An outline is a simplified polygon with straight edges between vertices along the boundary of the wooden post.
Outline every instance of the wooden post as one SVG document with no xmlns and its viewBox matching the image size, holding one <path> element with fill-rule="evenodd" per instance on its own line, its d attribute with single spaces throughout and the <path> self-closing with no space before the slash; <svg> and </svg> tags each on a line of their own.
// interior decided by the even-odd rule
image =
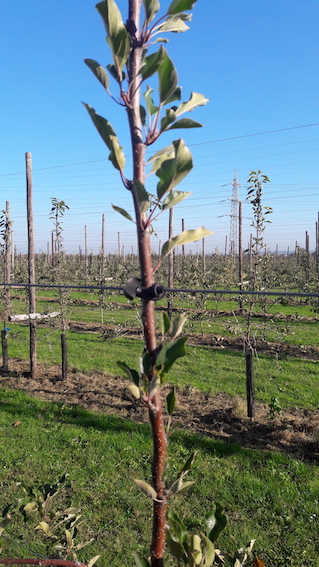
<svg viewBox="0 0 319 567">
<path fill-rule="evenodd" d="M 105 251 L 105 214 L 102 214 L 102 236 L 101 249 L 103 257 L 104 259 Z"/>
<path fill-rule="evenodd" d="M 5 329 L 1 330 L 1 337 L 2 357 L 2 371 L 7 373 L 9 369 L 8 364 L 8 353 L 7 334 L 8 332 L 5 327 Z"/>
<path fill-rule="evenodd" d="M 246 354 L 246 382 L 247 404 L 247 416 L 250 418 L 254 418 L 255 414 L 255 398 L 254 375 L 254 365 L 253 352 L 250 347 L 249 350 Z"/>
<path fill-rule="evenodd" d="M 51 265 L 54 266 L 55 264 L 54 258 L 55 258 L 54 240 L 54 234 L 52 230 L 51 235 Z"/>
<path fill-rule="evenodd" d="M 306 257 L 306 264 L 305 277 L 307 283 L 309 281 L 309 277 L 310 259 L 309 240 L 309 235 L 307 230 L 306 233 L 305 241 Z"/>
<path fill-rule="evenodd" d="M 183 243 L 182 248 L 182 254 L 184 257 L 185 253 L 185 247 Z M 184 219 L 182 219 L 182 233 L 184 230 Z"/>
<path fill-rule="evenodd" d="M 250 275 L 252 272 L 252 234 L 250 234 L 249 249 L 249 265 Z"/>
<path fill-rule="evenodd" d="M 15 265 L 15 253 L 14 236 L 14 232 L 11 228 L 11 266 L 13 273 L 14 271 Z M 14 278 L 14 273 L 13 274 L 13 280 Z"/>
<path fill-rule="evenodd" d="M 10 205 L 9 201 L 6 201 L 5 222 L 5 233 L 4 237 L 5 247 L 5 256 L 4 277 L 4 281 L 9 284 L 11 280 L 11 255 L 10 248 L 11 243 L 10 234 L 11 230 L 10 213 Z M 9 318 L 10 314 L 10 287 L 5 285 L 5 316 L 6 322 Z"/>
<path fill-rule="evenodd" d="M 206 273 L 206 266 L 205 249 L 205 240 L 203 237 L 202 242 L 202 250 L 203 266 L 203 270 L 204 276 Z"/>
<path fill-rule="evenodd" d="M 225 244 L 224 255 L 226 259 L 227 253 L 227 245 L 228 237 L 226 234 L 225 239 Z"/>
<path fill-rule="evenodd" d="M 33 213 L 32 190 L 32 154 L 28 152 L 25 154 L 26 166 L 26 178 L 27 200 L 27 216 L 28 238 L 28 264 L 29 288 L 29 314 L 36 312 L 35 281 L 35 266 L 34 243 L 34 232 Z M 30 321 L 30 376 L 33 380 L 36 376 L 37 365 L 36 352 L 36 325 L 35 321 Z"/>
<path fill-rule="evenodd" d="M 61 345 L 62 365 L 62 379 L 63 381 L 67 381 L 68 366 L 67 357 L 67 348 L 66 333 L 64 329 L 61 335 Z"/>
<path fill-rule="evenodd" d="M 174 283 L 174 249 L 168 254 L 168 288 L 172 290 Z M 168 239 L 171 239 L 173 237 L 174 227 L 174 206 L 169 211 L 169 222 Z M 169 298 L 167 305 L 167 312 L 170 319 L 172 316 L 172 302 Z"/>
</svg>

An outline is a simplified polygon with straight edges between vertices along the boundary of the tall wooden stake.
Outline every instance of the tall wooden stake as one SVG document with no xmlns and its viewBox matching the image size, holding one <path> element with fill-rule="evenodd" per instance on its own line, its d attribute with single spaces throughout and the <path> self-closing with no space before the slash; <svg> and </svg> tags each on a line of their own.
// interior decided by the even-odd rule
<svg viewBox="0 0 319 567">
<path fill-rule="evenodd" d="M 35 281 L 35 266 L 34 243 L 34 224 L 33 220 L 32 183 L 32 154 L 28 152 L 25 154 L 26 166 L 26 179 L 27 201 L 27 216 L 28 238 L 28 265 L 29 287 L 29 314 L 36 312 Z M 36 377 L 37 364 L 36 355 L 36 325 L 35 321 L 30 321 L 30 376 L 32 379 Z"/>
<path fill-rule="evenodd" d="M 104 259 L 105 251 L 105 214 L 102 214 L 102 236 L 101 247 L 101 251 Z"/>
<path fill-rule="evenodd" d="M 11 251 L 10 253 L 11 244 L 10 231 L 11 233 L 10 210 L 10 205 L 9 201 L 6 201 L 5 222 L 5 234 L 4 238 L 5 242 L 5 264 L 4 275 L 5 283 L 10 283 L 11 279 Z M 7 322 L 10 315 L 10 287 L 5 285 L 5 316 Z"/>
<path fill-rule="evenodd" d="M 202 242 L 202 250 L 203 266 L 203 273 L 206 274 L 206 265 L 205 248 L 205 240 L 203 237 Z"/>
<path fill-rule="evenodd" d="M 174 283 L 174 251 L 172 250 L 168 256 L 168 288 L 172 290 Z M 171 239 L 173 237 L 174 225 L 174 206 L 169 211 L 169 224 L 168 239 Z M 168 315 L 171 319 L 172 315 L 172 302 L 170 298 L 167 304 Z"/>
<path fill-rule="evenodd" d="M 185 247 L 186 246 L 182 245 L 182 254 L 184 257 L 185 253 Z M 185 228 L 184 223 L 184 219 L 182 219 L 182 232 L 183 232 Z"/>
</svg>

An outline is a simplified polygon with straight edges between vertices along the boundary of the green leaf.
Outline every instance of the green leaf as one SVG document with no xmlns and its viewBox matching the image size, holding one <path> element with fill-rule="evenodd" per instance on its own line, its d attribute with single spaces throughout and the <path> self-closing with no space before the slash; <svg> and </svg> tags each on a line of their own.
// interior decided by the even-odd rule
<svg viewBox="0 0 319 567">
<path fill-rule="evenodd" d="M 155 74 L 158 70 L 163 60 L 165 51 L 162 45 L 157 52 L 143 58 L 142 65 L 140 71 L 143 81 Z"/>
<path fill-rule="evenodd" d="M 186 337 L 183 337 L 170 342 L 163 345 L 156 359 L 155 365 L 162 375 L 166 374 L 170 369 L 174 363 L 178 358 L 182 357 L 186 354 L 185 347 Z"/>
<path fill-rule="evenodd" d="M 164 336 L 169 331 L 171 324 L 170 319 L 167 314 L 166 311 L 163 311 L 161 315 L 161 321 L 160 319 L 161 329 L 161 334 Z"/>
<path fill-rule="evenodd" d="M 68 548 L 69 549 L 73 548 L 73 540 L 72 535 L 69 530 L 65 530 L 65 532 L 66 540 Z"/>
<path fill-rule="evenodd" d="M 146 110 L 144 106 L 140 105 L 140 113 L 141 121 L 143 126 L 146 126 Z"/>
<path fill-rule="evenodd" d="M 172 124 L 176 119 L 176 115 L 174 110 L 172 109 L 166 109 L 166 116 L 162 118 L 161 123 L 160 131 L 163 132 L 166 130 L 168 130 L 171 123 Z"/>
<path fill-rule="evenodd" d="M 206 519 L 207 527 L 207 533 L 208 537 L 211 542 L 215 542 L 222 530 L 226 527 L 227 523 L 227 518 L 223 511 L 223 507 L 218 503 L 214 503 L 214 510 L 208 515 Z"/>
<path fill-rule="evenodd" d="M 134 180 L 134 185 L 135 191 L 138 201 L 140 207 L 140 211 L 143 213 L 147 211 L 149 207 L 150 203 L 149 202 L 149 195 L 144 186 L 139 180 Z"/>
<path fill-rule="evenodd" d="M 110 123 L 106 119 L 101 116 L 97 114 L 93 107 L 85 103 L 83 103 L 89 114 L 97 130 L 110 151 L 109 159 L 112 163 L 114 167 L 120 171 L 123 171 L 125 163 L 125 158 L 124 154 L 123 149 L 120 145 L 117 137 Z"/>
<path fill-rule="evenodd" d="M 11 521 L 11 516 L 8 514 L 6 514 L 6 515 L 2 520 L 0 524 L 0 536 L 1 536 L 3 532 L 6 528 L 6 527 Z"/>
<path fill-rule="evenodd" d="M 153 500 L 154 500 L 157 498 L 157 494 L 154 488 L 150 485 L 144 481 L 138 479 L 134 479 L 135 484 L 139 487 L 144 494 Z"/>
<path fill-rule="evenodd" d="M 162 162 L 161 167 L 156 171 L 156 175 L 161 179 L 157 185 L 157 195 L 160 200 L 166 192 L 171 190 L 185 178 L 191 170 L 193 166 L 192 155 L 190 151 L 187 147 L 184 141 L 181 139 L 173 142 L 173 146 L 175 151 L 175 155 L 172 159 L 168 159 Z"/>
<path fill-rule="evenodd" d="M 108 34 L 109 43 L 113 53 L 115 65 L 117 66 L 121 72 L 127 61 L 130 50 L 130 41 L 128 33 L 122 19 L 120 11 L 117 6 L 116 2 L 113 0 L 105 0 L 98 3 L 96 7 L 104 22 L 106 30 Z"/>
<path fill-rule="evenodd" d="M 184 118 L 175 122 L 170 126 L 166 128 L 166 131 L 181 128 L 185 129 L 202 127 L 202 124 L 188 118 Z"/>
<path fill-rule="evenodd" d="M 123 70 L 120 78 L 116 69 L 115 65 L 111 64 L 109 64 L 108 63 L 107 68 L 113 78 L 120 84 L 125 79 L 126 75 L 124 71 Z"/>
<path fill-rule="evenodd" d="M 179 517 L 174 512 L 170 511 L 169 511 L 167 515 L 170 533 L 171 536 L 174 541 L 182 543 L 186 543 L 188 538 L 188 534 L 185 526 Z"/>
<path fill-rule="evenodd" d="M 184 231 L 178 235 L 165 242 L 162 248 L 161 255 L 161 260 L 176 246 L 196 241 L 202 238 L 209 236 L 214 233 L 209 230 L 205 228 L 199 228 L 195 229 L 189 230 Z"/>
<path fill-rule="evenodd" d="M 173 93 L 169 96 L 165 103 L 166 104 L 167 104 L 171 103 L 175 101 L 179 101 L 181 98 L 181 96 L 182 92 L 180 87 L 176 87 L 176 88 Z"/>
<path fill-rule="evenodd" d="M 173 0 L 170 5 L 167 12 L 169 14 L 176 14 L 185 10 L 192 10 L 194 5 L 197 0 Z"/>
<path fill-rule="evenodd" d="M 131 393 L 136 399 L 140 399 L 140 391 L 139 387 L 135 384 L 129 384 L 127 387 L 128 389 Z"/>
<path fill-rule="evenodd" d="M 182 545 L 179 541 L 175 541 L 172 537 L 169 528 L 166 532 L 166 542 L 169 549 L 173 556 L 177 559 L 178 563 L 178 565 L 183 564 L 183 562 L 186 566 L 188 562 L 187 559 L 187 555 L 184 548 L 183 543 Z"/>
<path fill-rule="evenodd" d="M 167 43 L 170 41 L 166 38 L 159 38 L 155 39 L 153 43 L 155 44 L 156 43 Z"/>
<path fill-rule="evenodd" d="M 195 481 L 188 481 L 184 482 L 181 480 L 180 482 L 172 487 L 171 494 L 176 494 L 182 491 L 183 490 L 185 490 L 191 486 L 194 485 Z"/>
<path fill-rule="evenodd" d="M 156 14 L 159 10 L 160 9 L 160 5 L 159 0 L 143 0 L 144 4 L 145 11 L 147 23 L 150 23 L 154 18 Z"/>
<path fill-rule="evenodd" d="M 153 359 L 152 358 L 148 352 L 146 352 L 143 357 L 142 362 L 143 370 L 145 375 L 148 376 L 151 369 L 153 363 Z"/>
<path fill-rule="evenodd" d="M 183 327 L 187 320 L 187 315 L 186 313 L 182 313 L 175 318 L 172 323 L 172 330 L 171 335 L 173 339 L 177 338 L 181 333 L 183 329 Z"/>
<path fill-rule="evenodd" d="M 154 91 L 151 87 L 148 86 L 146 91 L 143 95 L 146 103 L 146 108 L 149 115 L 152 116 L 158 111 L 158 106 L 155 105 L 153 100 L 152 96 L 151 96 Z"/>
<path fill-rule="evenodd" d="M 109 78 L 105 69 L 99 63 L 94 60 L 90 59 L 85 59 L 84 61 L 86 64 L 97 78 L 104 88 L 108 91 L 109 85 Z"/>
<path fill-rule="evenodd" d="M 166 197 L 162 203 L 162 211 L 167 210 L 173 207 L 182 201 L 190 195 L 193 193 L 189 192 L 185 192 L 177 191 L 172 190 Z"/>
<path fill-rule="evenodd" d="M 157 152 L 148 160 L 147 164 L 149 164 L 153 162 L 153 165 L 151 169 L 151 173 L 155 172 L 159 169 L 161 165 L 166 159 L 171 158 L 174 154 L 175 152 L 173 144 L 170 144 L 170 145 L 162 149 Z"/>
<path fill-rule="evenodd" d="M 199 106 L 204 106 L 208 101 L 209 103 L 209 99 L 205 98 L 204 95 L 200 94 L 201 93 L 192 92 L 189 101 L 181 103 L 176 110 L 176 116 L 180 116 L 182 114 L 186 112 L 190 112 Z"/>
<path fill-rule="evenodd" d="M 176 398 L 175 392 L 175 388 L 173 388 L 166 398 L 166 410 L 169 416 L 171 416 L 173 413 L 175 408 Z"/>
<path fill-rule="evenodd" d="M 134 369 L 131 369 L 125 362 L 117 361 L 116 363 L 126 374 L 134 383 L 137 387 L 139 384 L 139 376 L 138 372 Z"/>
<path fill-rule="evenodd" d="M 102 555 L 97 555 L 93 557 L 89 562 L 87 566 L 88 567 L 93 567 L 93 566 L 96 562 L 101 556 Z"/>
<path fill-rule="evenodd" d="M 129 213 L 123 209 L 119 207 L 112 204 L 112 208 L 116 211 L 118 212 L 127 219 L 133 222 L 135 222 Z"/>
<path fill-rule="evenodd" d="M 42 530 L 48 537 L 52 537 L 53 536 L 52 532 L 48 523 L 44 521 L 42 521 L 33 529 L 38 530 Z"/>
<path fill-rule="evenodd" d="M 39 509 L 37 502 L 30 502 L 26 504 L 23 509 L 24 512 L 33 512 L 38 511 L 38 507 Z"/>
<path fill-rule="evenodd" d="M 165 49 L 163 47 L 163 56 L 162 63 L 158 70 L 159 84 L 159 98 L 162 105 L 166 104 L 168 102 L 169 98 L 174 92 L 177 87 L 178 76 L 175 68 Z"/>
<path fill-rule="evenodd" d="M 215 557 L 215 548 L 212 542 L 203 534 L 201 534 L 204 545 L 203 550 L 204 558 L 204 562 L 202 563 L 202 567 L 209 567 L 213 564 Z"/>
<path fill-rule="evenodd" d="M 174 17 L 169 18 L 162 24 L 158 27 L 158 32 L 168 32 L 181 33 L 186 31 L 190 28 L 184 23 L 183 19 L 180 18 L 176 16 L 172 16 Z"/>
<path fill-rule="evenodd" d="M 188 472 L 192 469 L 193 464 L 196 457 L 197 451 L 194 451 L 188 458 L 185 463 L 181 470 L 180 474 L 184 474 Z"/>
</svg>

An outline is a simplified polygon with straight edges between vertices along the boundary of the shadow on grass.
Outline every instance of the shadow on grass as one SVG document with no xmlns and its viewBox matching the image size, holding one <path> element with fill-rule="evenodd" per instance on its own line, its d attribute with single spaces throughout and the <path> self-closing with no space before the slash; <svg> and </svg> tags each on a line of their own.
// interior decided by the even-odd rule
<svg viewBox="0 0 319 567">
<path fill-rule="evenodd" d="M 2 389 L 0 392 L 0 413 L 6 413 L 12 417 L 12 420 L 41 419 L 47 423 L 53 421 L 67 425 L 73 425 L 87 429 L 111 433 L 120 431 L 130 433 L 137 432 L 146 439 L 150 439 L 150 427 L 148 423 L 139 423 L 116 417 L 87 410 L 77 405 L 73 405 L 53 402 L 45 402 L 28 396 L 23 392 L 15 390 Z M 220 457 L 225 456 L 225 457 L 240 453 L 244 451 L 238 444 L 226 442 L 212 438 L 206 437 L 181 430 L 175 433 L 171 441 L 173 445 L 175 441 L 191 450 L 200 449 L 205 452 Z"/>
</svg>

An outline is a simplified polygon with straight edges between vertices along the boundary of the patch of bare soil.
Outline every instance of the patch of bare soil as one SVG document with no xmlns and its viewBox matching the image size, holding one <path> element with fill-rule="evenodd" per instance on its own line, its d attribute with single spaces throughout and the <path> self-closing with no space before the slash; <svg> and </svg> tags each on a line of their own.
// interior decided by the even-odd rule
<svg viewBox="0 0 319 567">
<path fill-rule="evenodd" d="M 262 450 L 276 450 L 312 462 L 319 463 L 319 412 L 293 409 L 285 410 L 275 419 L 270 419 L 268 405 L 259 403 L 256 407 L 256 416 L 253 422 L 245 416 L 245 404 L 243 400 L 220 393 L 214 396 L 200 392 L 193 388 L 183 389 L 178 388 L 176 410 L 174 414 L 175 419 L 181 421 L 184 427 L 191 432 L 229 442 L 236 443 L 245 448 L 254 448 Z M 38 365 L 38 378 L 32 381 L 28 375 L 27 361 L 10 361 L 10 372 L 0 376 L 0 387 L 15 388 L 42 399 L 80 406 L 86 409 L 107 413 L 121 418 L 139 422 L 147 422 L 147 409 L 141 404 L 136 402 L 126 387 L 128 382 L 120 377 L 112 378 L 102 374 L 89 375 L 76 371 L 70 371 L 67 383 L 60 380 L 60 368 Z"/>
</svg>

